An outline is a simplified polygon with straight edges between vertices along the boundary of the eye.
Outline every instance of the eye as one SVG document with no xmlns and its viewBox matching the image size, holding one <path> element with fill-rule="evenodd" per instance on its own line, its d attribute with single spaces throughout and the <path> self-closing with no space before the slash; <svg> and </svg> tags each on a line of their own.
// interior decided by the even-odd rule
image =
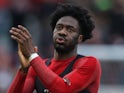
<svg viewBox="0 0 124 93">
<path fill-rule="evenodd" d="M 75 32 L 75 29 L 72 27 L 68 27 L 67 30 L 69 32 Z"/>
<path fill-rule="evenodd" d="M 63 26 L 61 25 L 56 25 L 55 29 L 56 27 L 56 30 L 62 30 L 63 28 Z"/>
</svg>

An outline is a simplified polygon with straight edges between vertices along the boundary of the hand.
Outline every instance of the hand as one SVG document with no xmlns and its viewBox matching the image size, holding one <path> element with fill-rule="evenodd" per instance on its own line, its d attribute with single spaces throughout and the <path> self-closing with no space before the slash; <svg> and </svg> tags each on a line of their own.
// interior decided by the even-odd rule
<svg viewBox="0 0 124 93">
<path fill-rule="evenodd" d="M 19 42 L 18 44 L 18 53 L 20 60 L 22 70 L 23 69 L 28 68 L 30 65 L 29 61 L 27 61 L 29 60 L 25 58 L 22 53 L 21 48 Z M 37 52 L 38 52 L 38 48 L 36 47 L 34 47 L 34 51 Z"/>
<path fill-rule="evenodd" d="M 28 30 L 24 27 L 20 25 L 18 25 L 18 28 L 12 27 L 10 31 L 11 34 L 11 38 L 15 40 L 20 44 L 19 47 L 20 48 L 23 55 L 27 60 L 29 58 L 31 54 L 35 52 L 34 49 L 34 45 L 33 44 L 31 35 Z"/>
<path fill-rule="evenodd" d="M 19 42 L 18 45 L 18 53 L 21 65 L 22 70 L 23 69 L 28 68 L 30 64 L 28 60 L 28 59 L 25 58 L 22 53 L 21 48 Z"/>
</svg>

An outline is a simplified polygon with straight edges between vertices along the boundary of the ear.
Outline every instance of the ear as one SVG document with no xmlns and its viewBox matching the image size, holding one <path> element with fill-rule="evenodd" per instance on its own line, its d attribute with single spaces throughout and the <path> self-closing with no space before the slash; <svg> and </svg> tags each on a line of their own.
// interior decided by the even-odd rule
<svg viewBox="0 0 124 93">
<path fill-rule="evenodd" d="M 83 39 L 83 35 L 79 35 L 78 39 L 78 43 L 81 43 Z"/>
</svg>

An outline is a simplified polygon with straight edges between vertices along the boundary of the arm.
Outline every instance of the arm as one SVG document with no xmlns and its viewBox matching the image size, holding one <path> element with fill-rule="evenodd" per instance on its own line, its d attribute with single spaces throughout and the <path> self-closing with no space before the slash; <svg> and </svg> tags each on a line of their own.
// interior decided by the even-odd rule
<svg viewBox="0 0 124 93">
<path fill-rule="evenodd" d="M 20 49 L 20 44 L 18 44 L 18 53 L 20 60 L 21 66 L 19 70 L 18 70 L 14 79 L 7 93 L 22 93 L 23 88 L 25 81 L 27 73 L 26 74 L 24 69 L 28 69 L 29 65 L 29 63 L 28 62 L 24 62 L 28 60 L 24 59 L 24 55 L 23 57 L 21 50 Z"/>
<path fill-rule="evenodd" d="M 77 92 L 82 89 L 86 88 L 93 80 L 96 75 L 95 72 L 100 72 L 96 70 L 98 66 L 96 59 L 91 58 L 85 59 L 86 63 L 80 67 L 73 70 L 72 72 L 65 76 L 71 83 L 71 85 L 68 84 L 64 82 L 63 78 L 60 77 L 55 73 L 48 68 L 45 64 L 43 60 L 43 59 L 38 56 L 39 57 L 34 58 L 30 63 L 30 64 L 33 68 L 37 75 L 40 79 L 46 88 L 48 88 L 51 92 L 56 93 L 73 93 Z M 26 28 L 22 26 L 18 26 L 18 28 L 11 28 L 13 29 L 9 32 L 13 35 L 10 36 L 15 40 L 20 43 L 21 47 L 21 50 L 25 58 L 29 58 L 31 54 L 35 52 L 30 33 L 29 32 Z M 82 82 L 78 81 L 81 80 Z"/>
<path fill-rule="evenodd" d="M 8 93 L 33 93 L 35 80 L 36 75 L 32 68 L 33 67 L 30 67 L 28 73 L 24 73 L 21 71 L 19 69 L 12 83 L 7 92 Z"/>
<path fill-rule="evenodd" d="M 26 76 L 26 74 L 25 74 L 19 70 L 18 70 L 12 83 L 10 87 L 9 88 L 7 93 L 22 93 L 24 83 Z"/>
<path fill-rule="evenodd" d="M 92 58 L 86 58 L 84 64 L 83 64 L 80 66 L 75 68 L 71 73 L 67 74 L 64 78 L 68 79 L 70 83 L 70 86 L 68 83 L 64 82 L 63 78 L 59 77 L 58 75 L 53 72 L 47 67 L 46 66 L 40 57 L 38 57 L 34 59 L 31 62 L 31 66 L 32 66 L 36 73 L 37 74 L 44 85 L 44 86 L 50 90 L 50 92 L 55 93 L 75 93 L 79 92 L 79 91 L 84 89 L 90 84 L 93 82 L 96 76 L 96 73 L 100 72 L 98 70 L 98 63 L 96 59 L 91 57 Z"/>
<path fill-rule="evenodd" d="M 35 74 L 33 73 L 35 73 L 31 67 L 30 68 L 28 72 L 28 69 L 30 64 L 29 64 L 28 60 L 26 60 L 22 54 L 20 47 L 20 44 L 18 44 L 18 53 L 20 60 L 21 68 L 18 70 L 16 75 L 10 87 L 9 88 L 7 93 L 32 93 L 32 92 L 34 88 Z M 35 46 L 34 50 L 37 52 L 37 48 Z M 29 86 L 30 84 L 30 88 Z"/>
</svg>

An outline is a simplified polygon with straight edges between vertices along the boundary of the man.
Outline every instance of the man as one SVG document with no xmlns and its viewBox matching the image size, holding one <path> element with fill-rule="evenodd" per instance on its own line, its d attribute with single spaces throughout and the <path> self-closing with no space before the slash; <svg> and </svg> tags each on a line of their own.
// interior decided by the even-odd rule
<svg viewBox="0 0 124 93">
<path fill-rule="evenodd" d="M 89 14 L 88 16 L 88 11 L 79 7 L 68 4 L 61 4 L 52 15 L 51 24 L 53 31 L 53 32 L 54 54 L 52 60 L 51 58 L 50 63 L 47 67 L 46 64 L 45 64 L 47 60 L 39 56 L 37 52 L 37 48 L 34 47 L 31 36 L 28 30 L 24 27 L 20 25 L 19 24 L 18 28 L 13 27 L 10 31 L 11 35 L 11 38 L 17 41 L 19 45 L 19 54 L 21 61 L 21 67 L 18 71 L 13 82 L 8 91 L 8 93 L 31 93 L 35 90 L 33 89 L 40 90 L 40 88 L 35 87 L 40 85 L 36 84 L 37 79 L 40 79 L 39 80 L 38 84 L 40 81 L 44 87 L 44 93 L 93 93 L 98 93 L 98 90 L 100 83 L 101 70 L 99 62 L 97 59 L 91 56 L 83 56 L 77 59 L 75 63 L 73 64 L 71 68 L 72 68 L 71 72 L 70 72 L 63 76 L 59 76 L 67 67 L 75 59 L 78 54 L 77 53 L 77 45 L 81 42 L 91 38 L 92 36 L 92 30 L 94 29 L 94 25 L 90 18 Z M 43 93 L 43 92 L 38 91 L 38 93 Z"/>
</svg>

